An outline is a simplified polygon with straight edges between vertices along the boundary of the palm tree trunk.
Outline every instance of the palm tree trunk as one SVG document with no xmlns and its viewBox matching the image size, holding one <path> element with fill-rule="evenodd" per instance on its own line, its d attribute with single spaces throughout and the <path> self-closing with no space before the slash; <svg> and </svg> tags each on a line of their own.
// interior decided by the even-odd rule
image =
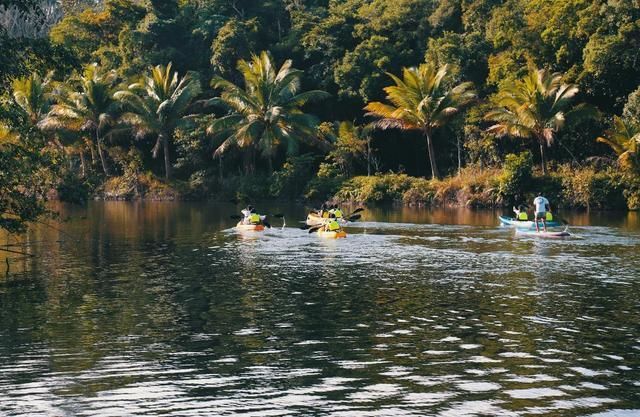
<svg viewBox="0 0 640 417">
<path fill-rule="evenodd" d="M 461 137 L 457 136 L 457 149 L 458 167 L 458 171 L 457 175 L 460 176 L 461 174 L 462 163 L 461 162 L 461 147 L 460 138 Z"/>
<path fill-rule="evenodd" d="M 161 132 L 160 136 L 163 146 L 164 159 L 165 167 L 165 178 L 168 182 L 171 177 L 171 165 L 170 158 L 169 139 L 167 134 Z"/>
<path fill-rule="evenodd" d="M 92 167 L 96 165 L 96 153 L 92 142 L 89 140 L 85 138 L 85 142 L 90 150 L 91 160 Z"/>
<path fill-rule="evenodd" d="M 432 139 L 430 130 L 425 130 L 425 135 L 427 143 L 427 147 L 428 155 L 431 167 L 432 175 L 432 179 L 439 179 L 439 174 L 435 157 L 435 153 Z"/>
<path fill-rule="evenodd" d="M 84 178 L 86 177 L 86 163 L 83 149 L 80 146 L 79 153 L 81 165 L 81 177 Z"/>
<path fill-rule="evenodd" d="M 542 175 L 546 175 L 546 169 L 545 152 L 544 147 L 545 149 L 544 143 L 541 141 L 539 141 L 540 150 L 541 154 L 541 163 Z"/>
<path fill-rule="evenodd" d="M 111 175 L 109 167 L 102 148 L 101 144 L 101 140 L 99 134 L 99 133 L 96 129 L 96 141 L 98 153 L 100 158 L 104 173 L 108 177 Z"/>
<path fill-rule="evenodd" d="M 367 176 L 370 176 L 371 174 L 371 150 L 370 141 L 371 141 L 370 137 L 367 137 Z"/>
</svg>

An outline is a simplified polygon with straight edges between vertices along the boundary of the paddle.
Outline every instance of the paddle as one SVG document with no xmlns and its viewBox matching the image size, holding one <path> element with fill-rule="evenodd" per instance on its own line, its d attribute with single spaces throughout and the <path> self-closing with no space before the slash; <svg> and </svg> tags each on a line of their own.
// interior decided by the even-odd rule
<svg viewBox="0 0 640 417">
<path fill-rule="evenodd" d="M 318 230 L 323 227 L 324 227 L 324 224 L 316 226 L 314 226 L 309 228 L 309 232 L 308 233 L 310 234 Z"/>
<path fill-rule="evenodd" d="M 356 215 L 349 216 L 347 219 L 347 221 L 353 221 L 357 220 L 361 218 L 361 215 L 359 214 L 354 214 Z"/>
<path fill-rule="evenodd" d="M 358 208 L 356 209 L 351 213 L 347 216 L 344 216 L 348 218 L 352 216 L 357 213 L 359 213 L 365 210 L 363 209 L 365 208 Z"/>
</svg>

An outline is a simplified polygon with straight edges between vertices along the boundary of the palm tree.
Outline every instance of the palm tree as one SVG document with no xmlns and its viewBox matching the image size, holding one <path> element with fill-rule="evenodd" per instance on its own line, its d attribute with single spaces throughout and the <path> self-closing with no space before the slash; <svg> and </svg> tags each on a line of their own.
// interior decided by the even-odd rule
<svg viewBox="0 0 640 417">
<path fill-rule="evenodd" d="M 52 73 L 49 73 L 43 80 L 37 73 L 33 73 L 29 76 L 15 79 L 12 84 L 13 90 L 13 97 L 15 102 L 28 118 L 30 123 L 34 126 L 44 118 L 49 111 L 52 102 L 50 93 L 51 91 L 51 79 Z"/>
<path fill-rule="evenodd" d="M 214 152 L 214 156 L 220 157 L 233 145 L 248 149 L 249 160 L 248 169 L 253 170 L 253 155 L 255 150 L 259 150 L 267 159 L 271 168 L 271 159 L 280 145 L 286 145 L 289 152 L 294 152 L 299 141 L 328 148 L 328 144 L 318 139 L 316 132 L 317 118 L 305 113 L 300 109 L 305 103 L 326 98 L 330 94 L 317 90 L 301 92 L 300 83 L 303 72 L 292 68 L 292 60 L 287 60 L 277 71 L 270 53 L 264 51 L 257 55 L 253 55 L 251 61 L 239 60 L 237 66 L 244 79 L 244 88 L 219 77 L 213 79 L 211 85 L 215 88 L 222 90 L 221 96 L 211 101 L 230 109 L 228 114 L 212 122 L 208 128 L 209 133 L 225 138 Z"/>
<path fill-rule="evenodd" d="M 562 84 L 562 73 L 551 73 L 544 69 L 540 69 L 530 66 L 528 74 L 523 78 L 507 84 L 499 91 L 493 100 L 494 108 L 485 115 L 485 119 L 497 123 L 486 130 L 499 136 L 507 135 L 536 140 L 540 146 L 542 174 L 546 174 L 545 147 L 551 146 L 558 131 L 563 128 L 566 120 L 574 118 L 591 117 L 596 115 L 596 110 L 586 104 L 572 105 L 572 100 L 579 90 L 576 84 Z"/>
<path fill-rule="evenodd" d="M 89 132 L 98 152 L 105 175 L 111 175 L 109 167 L 103 151 L 103 139 L 111 134 L 110 128 L 114 127 L 119 104 L 112 98 L 112 85 L 116 78 L 115 71 L 104 72 L 97 64 L 92 64 L 86 67 L 82 75 L 77 78 L 76 83 L 72 82 L 71 86 L 64 86 L 62 92 L 56 97 L 57 103 L 52 106 L 50 112 L 39 124 L 43 129 L 62 129 L 81 132 Z"/>
<path fill-rule="evenodd" d="M 164 156 L 165 177 L 168 181 L 171 177 L 171 162 L 169 144 L 178 125 L 184 119 L 191 104 L 201 91 L 200 82 L 189 73 L 180 78 L 177 72 L 172 70 L 172 62 L 165 66 L 158 65 L 152 68 L 150 75 L 145 76 L 141 82 L 130 85 L 127 90 L 122 90 L 115 93 L 114 97 L 122 102 L 127 110 L 122 116 L 122 121 L 133 126 L 139 136 L 150 134 L 156 135 L 156 142 L 152 150 L 153 157 L 156 158 L 162 147 Z"/>
<path fill-rule="evenodd" d="M 613 129 L 605 131 L 606 137 L 598 137 L 596 141 L 609 145 L 615 151 L 618 156 L 618 160 L 621 166 L 636 172 L 640 172 L 640 124 L 631 121 L 614 115 L 613 125 Z"/>
<path fill-rule="evenodd" d="M 426 139 L 429 159 L 433 178 L 439 178 L 439 172 L 437 167 L 433 142 L 433 132 L 445 125 L 464 108 L 475 100 L 477 96 L 471 82 L 464 82 L 452 88 L 448 88 L 447 78 L 449 74 L 447 64 L 437 69 L 432 63 L 425 63 L 416 68 L 404 68 L 402 79 L 392 74 L 388 74 L 396 84 L 383 88 L 391 105 L 378 102 L 372 102 L 366 105 L 367 115 L 376 117 L 380 119 L 373 124 L 380 129 L 395 128 L 420 131 Z"/>
</svg>

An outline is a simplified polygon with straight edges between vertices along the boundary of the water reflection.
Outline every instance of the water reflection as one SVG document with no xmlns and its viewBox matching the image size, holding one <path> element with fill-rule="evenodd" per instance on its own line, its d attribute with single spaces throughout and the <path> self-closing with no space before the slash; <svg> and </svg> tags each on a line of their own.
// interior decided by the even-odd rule
<svg viewBox="0 0 640 417">
<path fill-rule="evenodd" d="M 550 242 L 516 238 L 510 229 L 497 226 L 494 212 L 396 210 L 370 210 L 363 213 L 363 222 L 350 226 L 347 240 L 324 240 L 292 227 L 272 229 L 263 234 L 235 232 L 231 217 L 238 209 L 230 205 L 163 203 L 92 203 L 85 209 L 61 208 L 74 219 L 55 228 L 37 228 L 26 237 L 36 258 L 12 263 L 12 273 L 0 282 L 0 414 L 12 416 L 51 415 L 219 415 L 227 414 L 294 415 L 436 415 L 440 416 L 593 415 L 612 417 L 617 409 L 640 414 L 640 345 L 638 292 L 640 229 L 635 213 L 620 217 L 566 213 L 579 238 Z M 289 226 L 305 211 L 300 207 L 266 207 L 265 211 L 285 213 Z"/>
</svg>

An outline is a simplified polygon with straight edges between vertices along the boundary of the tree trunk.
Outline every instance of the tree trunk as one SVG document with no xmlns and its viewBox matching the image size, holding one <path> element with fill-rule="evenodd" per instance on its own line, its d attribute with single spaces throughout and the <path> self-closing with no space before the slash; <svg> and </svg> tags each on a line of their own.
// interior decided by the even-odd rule
<svg viewBox="0 0 640 417">
<path fill-rule="evenodd" d="M 268 166 L 268 171 L 269 175 L 273 174 L 273 165 L 272 156 L 270 155 L 267 156 Z"/>
<path fill-rule="evenodd" d="M 255 152 L 252 146 L 250 146 L 244 154 L 244 167 L 245 175 L 252 175 L 255 171 Z"/>
<path fill-rule="evenodd" d="M 84 152 L 81 146 L 79 150 L 80 161 L 81 163 L 81 177 L 84 178 L 86 177 L 86 165 L 84 153 Z"/>
<path fill-rule="evenodd" d="M 171 165 L 170 158 L 169 139 L 167 134 L 161 133 L 160 136 L 163 146 L 164 159 L 165 167 L 165 178 L 168 182 L 171 177 Z"/>
<path fill-rule="evenodd" d="M 546 175 L 546 168 L 545 153 L 545 149 L 544 151 L 545 146 L 543 142 L 541 140 L 539 143 L 540 147 L 541 159 L 541 163 L 542 175 Z"/>
<path fill-rule="evenodd" d="M 431 167 L 432 179 L 439 179 L 439 174 L 436 162 L 434 148 L 430 130 L 426 130 L 425 135 L 427 143 L 427 147 L 428 155 Z"/>
<path fill-rule="evenodd" d="M 461 147 L 460 138 L 461 137 L 457 136 L 457 149 L 458 167 L 458 176 L 462 175 L 461 174 L 461 170 L 462 166 L 461 161 Z"/>
<path fill-rule="evenodd" d="M 223 179 L 223 161 L 222 156 L 221 154 L 218 158 L 219 162 L 219 167 L 218 165 L 219 171 L 219 177 L 221 183 Z"/>
<path fill-rule="evenodd" d="M 96 161 L 96 154 L 95 149 L 92 142 L 89 140 L 85 138 L 85 142 L 87 145 L 90 151 L 91 158 L 91 162 L 92 166 L 95 166 L 97 162 Z"/>
<path fill-rule="evenodd" d="M 371 154 L 370 137 L 367 137 L 367 176 L 370 176 L 371 172 Z"/>
<path fill-rule="evenodd" d="M 96 131 L 96 140 L 98 152 L 103 169 L 104 173 L 108 177 L 111 175 L 109 167 L 103 151 L 102 149 L 100 136 L 98 131 Z"/>
</svg>

